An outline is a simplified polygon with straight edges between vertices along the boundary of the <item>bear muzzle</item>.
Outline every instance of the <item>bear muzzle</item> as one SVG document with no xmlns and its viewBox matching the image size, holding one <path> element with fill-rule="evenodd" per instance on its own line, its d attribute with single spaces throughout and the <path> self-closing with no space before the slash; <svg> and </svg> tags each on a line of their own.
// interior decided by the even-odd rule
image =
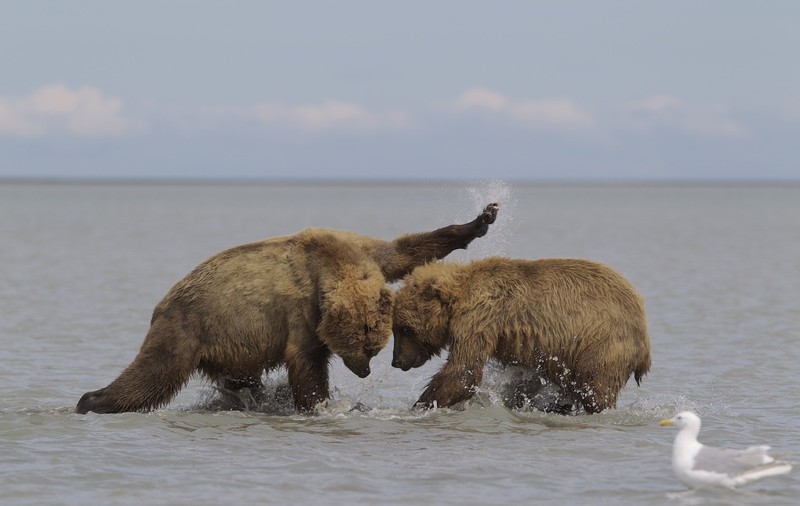
<svg viewBox="0 0 800 506">
<path fill-rule="evenodd" d="M 396 358 L 393 358 L 391 365 L 395 368 L 399 368 L 405 372 L 411 369 L 411 365 L 402 362 Z"/>
<path fill-rule="evenodd" d="M 371 371 L 368 365 L 366 368 L 352 369 L 350 370 L 353 372 L 358 376 L 361 378 L 366 378 L 371 372 Z"/>
<path fill-rule="evenodd" d="M 407 357 L 402 357 L 394 356 L 392 362 L 392 367 L 399 368 L 405 372 L 411 369 L 420 367 L 426 363 L 430 358 L 420 354 L 410 359 Z"/>
<path fill-rule="evenodd" d="M 343 358 L 344 365 L 356 375 L 361 378 L 366 378 L 371 372 L 369 361 L 357 360 L 350 360 Z"/>
</svg>

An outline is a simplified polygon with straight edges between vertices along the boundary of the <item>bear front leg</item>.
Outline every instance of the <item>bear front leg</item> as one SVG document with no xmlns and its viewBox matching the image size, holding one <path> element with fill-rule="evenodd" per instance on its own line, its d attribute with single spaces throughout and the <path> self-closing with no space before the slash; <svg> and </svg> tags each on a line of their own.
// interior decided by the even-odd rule
<svg viewBox="0 0 800 506">
<path fill-rule="evenodd" d="M 476 387 L 481 383 L 483 372 L 483 364 L 473 364 L 472 366 L 460 365 L 448 362 L 432 379 L 424 392 L 416 403 L 415 407 L 431 408 L 436 407 L 448 407 L 469 399 L 474 395 Z"/>
<path fill-rule="evenodd" d="M 286 361 L 289 383 L 291 388 L 295 410 L 302 413 L 312 412 L 317 404 L 329 398 L 329 378 L 328 361 L 330 354 L 325 347 L 326 353 L 317 352 L 313 354 L 297 350 L 288 350 Z"/>
<path fill-rule="evenodd" d="M 495 222 L 499 208 L 499 203 L 493 203 L 486 206 L 479 216 L 474 220 L 468 223 L 459 225 L 451 225 L 429 232 L 404 235 L 390 242 L 388 251 L 381 251 L 377 259 L 381 269 L 387 281 L 391 282 L 399 280 L 411 272 L 415 267 L 445 257 L 456 249 L 465 249 L 475 238 L 482 237 L 488 232 L 489 225 Z"/>
</svg>

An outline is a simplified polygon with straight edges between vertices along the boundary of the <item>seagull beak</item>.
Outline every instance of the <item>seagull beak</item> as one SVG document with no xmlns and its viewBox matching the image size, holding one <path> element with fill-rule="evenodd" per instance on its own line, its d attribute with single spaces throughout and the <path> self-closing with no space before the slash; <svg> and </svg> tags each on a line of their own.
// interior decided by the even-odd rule
<svg viewBox="0 0 800 506">
<path fill-rule="evenodd" d="M 672 421 L 669 419 L 664 419 L 659 422 L 659 425 L 663 427 L 672 425 Z"/>
</svg>

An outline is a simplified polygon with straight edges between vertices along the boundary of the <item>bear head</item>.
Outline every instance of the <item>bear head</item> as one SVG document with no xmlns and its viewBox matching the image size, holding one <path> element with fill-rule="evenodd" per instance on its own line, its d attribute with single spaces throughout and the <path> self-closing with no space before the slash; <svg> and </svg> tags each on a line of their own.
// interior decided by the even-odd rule
<svg viewBox="0 0 800 506">
<path fill-rule="evenodd" d="M 362 379 L 370 374 L 369 361 L 386 346 L 391 332 L 391 324 L 393 293 L 385 284 L 382 274 L 376 269 L 347 272 L 323 295 L 321 320 L 318 329 L 318 335 L 333 353 L 341 357 L 346 367 Z"/>
<path fill-rule="evenodd" d="M 404 279 L 403 285 L 395 295 L 393 322 L 394 348 L 392 365 L 405 371 L 421 366 L 444 349 L 450 344 L 449 326 L 452 295 L 446 287 L 452 265 L 443 263 L 433 263 L 417 268 Z"/>
</svg>

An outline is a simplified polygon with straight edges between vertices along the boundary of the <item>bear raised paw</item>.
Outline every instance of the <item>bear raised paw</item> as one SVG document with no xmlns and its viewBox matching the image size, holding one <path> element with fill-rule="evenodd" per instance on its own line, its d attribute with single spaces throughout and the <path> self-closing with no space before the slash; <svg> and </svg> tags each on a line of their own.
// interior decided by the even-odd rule
<svg viewBox="0 0 800 506">
<path fill-rule="evenodd" d="M 333 354 L 339 355 L 348 369 L 363 378 L 370 374 L 370 360 L 386 345 L 391 331 L 392 292 L 385 283 L 400 279 L 418 266 L 444 257 L 456 249 L 464 249 L 475 238 L 484 236 L 497 215 L 499 205 L 490 203 L 476 219 L 466 224 L 451 225 L 429 232 L 409 234 L 387 241 L 340 230 L 310 228 L 293 235 L 277 237 L 235 247 L 209 258 L 171 288 L 152 313 L 151 326 L 134 361 L 109 386 L 83 395 L 76 406 L 77 413 L 110 413 L 148 410 L 167 404 L 197 370 L 212 380 L 222 389 L 260 391 L 262 373 L 286 364 L 295 410 L 309 411 L 329 396 L 329 360 Z"/>
<path fill-rule="evenodd" d="M 417 267 L 405 280 L 395 296 L 393 324 L 394 337 L 393 366 L 405 370 L 422 365 L 445 349 L 450 350 L 446 363 L 433 378 L 416 404 L 425 407 L 448 407 L 470 398 L 482 380 L 484 367 L 488 360 L 495 359 L 502 365 L 523 367 L 556 386 L 590 414 L 615 407 L 618 394 L 632 374 L 638 384 L 651 367 L 650 346 L 643 301 L 632 285 L 616 272 L 601 264 L 584 260 L 564 259 L 518 260 L 494 257 L 463 264 L 444 262 Z"/>
</svg>

